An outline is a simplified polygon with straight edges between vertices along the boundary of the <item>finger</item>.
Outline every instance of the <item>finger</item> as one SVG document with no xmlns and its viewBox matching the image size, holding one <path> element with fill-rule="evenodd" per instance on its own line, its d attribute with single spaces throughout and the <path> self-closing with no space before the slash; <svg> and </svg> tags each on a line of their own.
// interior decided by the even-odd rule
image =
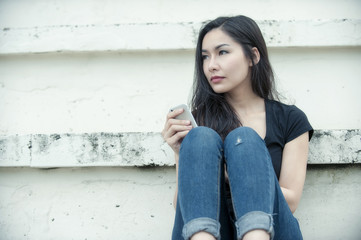
<svg viewBox="0 0 361 240">
<path fill-rule="evenodd" d="M 176 118 L 174 117 L 178 116 L 178 112 L 180 112 L 179 114 L 183 113 L 182 112 L 182 109 L 178 109 L 174 111 L 171 111 L 167 114 L 165 123 L 164 128 L 164 129 L 168 129 L 170 127 L 171 123 L 169 122 L 170 120 Z"/>
<path fill-rule="evenodd" d="M 166 142 L 173 148 L 174 148 L 178 145 L 179 145 L 182 139 L 188 134 L 190 130 L 186 130 L 186 131 L 177 132 L 177 133 L 172 136 L 173 137 L 168 138 Z"/>
<path fill-rule="evenodd" d="M 190 125 L 171 125 L 168 129 L 164 131 L 164 135 L 163 136 L 165 140 L 172 137 L 179 132 L 188 131 L 192 129 L 192 126 Z"/>
<path fill-rule="evenodd" d="M 166 122 L 168 122 L 169 126 L 176 125 L 181 125 L 186 126 L 191 124 L 190 120 L 173 119 L 170 119 Z"/>
<path fill-rule="evenodd" d="M 167 120 L 165 124 L 164 129 L 163 131 L 165 132 L 169 131 L 170 128 L 174 126 L 191 126 L 191 122 L 188 120 L 171 119 L 170 119 L 168 120 Z"/>
<path fill-rule="evenodd" d="M 178 109 L 172 110 L 167 114 L 167 119 L 175 118 L 177 116 L 184 112 L 184 109 L 182 108 Z"/>
<path fill-rule="evenodd" d="M 181 140 L 188 134 L 190 130 L 184 130 L 186 131 L 178 132 L 176 135 L 178 136 L 179 140 Z"/>
</svg>

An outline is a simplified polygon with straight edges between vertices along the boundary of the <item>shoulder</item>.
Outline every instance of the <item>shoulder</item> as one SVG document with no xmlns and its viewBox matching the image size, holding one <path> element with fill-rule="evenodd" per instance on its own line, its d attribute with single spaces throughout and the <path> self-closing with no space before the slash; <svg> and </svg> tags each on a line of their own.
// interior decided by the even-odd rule
<svg viewBox="0 0 361 240">
<path fill-rule="evenodd" d="M 267 105 L 266 106 L 268 111 L 274 115 L 281 121 L 285 122 L 286 121 L 291 121 L 295 118 L 302 116 L 306 116 L 304 112 L 296 106 L 294 105 L 290 105 L 273 100 L 266 100 Z"/>
<path fill-rule="evenodd" d="M 295 105 L 290 105 L 273 100 L 266 100 L 266 105 L 267 111 L 271 120 L 281 128 L 284 134 L 285 141 L 287 142 L 292 140 L 300 135 L 305 132 L 309 131 L 309 138 L 311 139 L 313 132 L 313 130 L 311 126 L 305 113 Z"/>
<path fill-rule="evenodd" d="M 275 100 L 271 100 L 267 99 L 266 101 L 268 106 L 274 111 L 277 111 L 279 113 L 281 112 L 286 114 L 292 111 L 302 111 L 294 105 L 289 105 Z"/>
</svg>

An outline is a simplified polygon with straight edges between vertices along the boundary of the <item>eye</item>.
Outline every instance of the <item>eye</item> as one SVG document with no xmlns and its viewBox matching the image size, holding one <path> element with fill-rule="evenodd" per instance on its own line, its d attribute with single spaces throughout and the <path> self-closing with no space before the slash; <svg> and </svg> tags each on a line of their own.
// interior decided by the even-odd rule
<svg viewBox="0 0 361 240">
<path fill-rule="evenodd" d="M 228 53 L 228 51 L 224 50 L 220 50 L 219 53 L 219 55 L 224 55 Z"/>
<path fill-rule="evenodd" d="M 208 55 L 202 55 L 202 59 L 204 60 L 208 59 Z"/>
</svg>

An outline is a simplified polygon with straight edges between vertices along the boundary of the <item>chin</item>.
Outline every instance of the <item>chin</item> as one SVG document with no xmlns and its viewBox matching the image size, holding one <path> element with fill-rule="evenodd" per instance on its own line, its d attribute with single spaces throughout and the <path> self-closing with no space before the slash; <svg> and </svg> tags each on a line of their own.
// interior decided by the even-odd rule
<svg viewBox="0 0 361 240">
<path fill-rule="evenodd" d="M 229 91 L 225 90 L 227 89 L 221 88 L 219 88 L 215 87 L 217 88 L 212 88 L 215 93 L 219 94 L 223 94 Z"/>
</svg>

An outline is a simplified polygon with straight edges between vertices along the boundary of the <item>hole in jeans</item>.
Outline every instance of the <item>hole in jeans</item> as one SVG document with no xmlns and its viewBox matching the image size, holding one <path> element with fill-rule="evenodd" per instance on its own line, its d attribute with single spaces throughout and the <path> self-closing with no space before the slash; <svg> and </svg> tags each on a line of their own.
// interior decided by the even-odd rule
<svg viewBox="0 0 361 240">
<path fill-rule="evenodd" d="M 236 141 L 235 145 L 238 145 L 242 143 L 242 140 L 239 136 Z"/>
</svg>

